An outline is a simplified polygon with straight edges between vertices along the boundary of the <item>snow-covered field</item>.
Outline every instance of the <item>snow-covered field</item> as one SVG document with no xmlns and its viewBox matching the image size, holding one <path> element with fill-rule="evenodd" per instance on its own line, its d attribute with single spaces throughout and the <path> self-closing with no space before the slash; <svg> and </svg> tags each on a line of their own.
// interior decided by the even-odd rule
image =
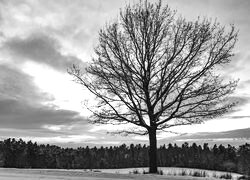
<svg viewBox="0 0 250 180">
<path fill-rule="evenodd" d="M 4 168 L 0 168 L 0 180 L 113 180 L 118 179 L 129 180 L 133 179 L 144 180 L 187 180 L 195 179 L 193 180 L 218 179 L 222 174 L 226 174 L 226 172 L 210 171 L 200 170 L 196 169 L 178 168 L 167 168 L 159 168 L 163 171 L 163 175 L 159 175 L 143 174 L 143 171 L 147 171 L 147 168 L 139 168 L 117 169 L 113 169 L 77 170 L 53 169 L 20 169 Z M 208 176 L 206 177 L 197 177 L 189 176 L 189 173 L 197 172 L 198 171 L 205 171 Z M 232 172 L 233 179 L 238 179 L 236 178 L 241 175 L 237 174 L 233 174 Z M 182 173 L 183 174 L 184 171 L 188 174 L 184 176 L 179 175 Z M 142 174 L 132 174 L 136 171 Z"/>
<path fill-rule="evenodd" d="M 157 169 L 160 170 L 161 170 L 164 176 L 180 176 L 193 177 L 195 173 L 196 174 L 200 174 L 200 175 L 210 179 L 212 178 L 216 179 L 220 179 L 222 176 L 231 175 L 232 177 L 232 179 L 236 179 L 241 176 L 243 176 L 240 174 L 227 172 L 219 171 L 206 170 L 198 169 L 186 168 L 168 167 L 161 167 Z M 142 174 L 146 172 L 148 172 L 148 168 L 127 168 L 125 169 L 97 169 L 93 171 L 98 171 L 106 173 L 129 174 L 132 174 L 137 173 Z"/>
</svg>

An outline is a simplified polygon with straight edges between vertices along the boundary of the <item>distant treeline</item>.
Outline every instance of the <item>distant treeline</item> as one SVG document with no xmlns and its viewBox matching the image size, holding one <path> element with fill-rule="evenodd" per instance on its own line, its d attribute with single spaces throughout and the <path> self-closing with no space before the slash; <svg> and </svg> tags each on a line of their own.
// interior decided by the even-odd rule
<svg viewBox="0 0 250 180">
<path fill-rule="evenodd" d="M 70 148 L 64 148 L 53 145 L 39 145 L 30 141 L 26 142 L 21 139 L 20 140 L 12 139 L 7 139 L 0 142 L 0 167 L 27 168 L 53 168 L 76 169 L 112 168 L 144 167 L 148 166 L 148 154 L 149 146 L 138 144 L 136 145 L 132 144 L 128 146 L 124 144 L 119 146 L 101 147 L 99 148 L 95 147 L 91 148 L 87 147 L 80 147 L 76 149 Z M 243 145 L 236 148 L 230 145 L 226 147 L 222 145 L 215 145 L 211 149 L 206 142 L 203 146 L 199 146 L 194 143 L 190 146 L 186 143 L 185 143 L 180 147 L 175 144 L 163 145 L 158 150 L 158 165 L 164 167 L 169 167 L 173 166 L 177 167 L 200 168 L 204 169 L 228 171 L 246 174 L 250 174 L 250 144 Z"/>
</svg>

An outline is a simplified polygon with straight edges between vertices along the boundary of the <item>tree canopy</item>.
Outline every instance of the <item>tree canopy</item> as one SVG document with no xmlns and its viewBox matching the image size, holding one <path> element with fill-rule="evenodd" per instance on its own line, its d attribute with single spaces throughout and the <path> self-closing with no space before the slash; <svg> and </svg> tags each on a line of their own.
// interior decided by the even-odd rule
<svg viewBox="0 0 250 180">
<path fill-rule="evenodd" d="M 151 4 L 128 6 L 121 12 L 119 20 L 104 27 L 99 33 L 99 43 L 95 50 L 97 57 L 93 59 L 90 66 L 86 68 L 87 75 L 75 66 L 70 70 L 71 74 L 75 76 L 77 81 L 86 87 L 99 98 L 100 102 L 97 106 L 97 111 L 93 111 L 96 118 L 94 123 L 120 123 L 129 122 L 146 128 L 152 124 L 160 129 L 168 128 L 173 126 L 194 123 L 198 123 L 204 120 L 216 117 L 226 112 L 234 103 L 230 102 L 225 103 L 225 97 L 233 91 L 237 81 L 224 82 L 221 76 L 216 74 L 214 70 L 216 66 L 228 63 L 233 55 L 232 50 L 237 39 L 237 34 L 233 25 L 229 32 L 225 32 L 225 27 L 221 27 L 219 23 L 206 19 L 199 19 L 193 23 L 182 18 L 175 18 L 175 12 L 170 10 L 168 6 L 162 9 L 160 3 L 156 5 Z M 144 120 L 150 118 L 150 125 Z"/>
<path fill-rule="evenodd" d="M 237 81 L 227 81 L 221 75 L 217 73 L 216 68 L 228 63 L 233 55 L 233 48 L 236 42 L 238 33 L 233 25 L 229 28 L 222 27 L 218 22 L 205 18 L 203 19 L 199 18 L 195 21 L 189 21 L 181 17 L 176 17 L 176 12 L 171 10 L 168 6 L 162 7 L 161 1 L 155 4 L 149 3 L 146 1 L 131 5 L 127 5 L 120 13 L 119 19 L 113 22 L 109 23 L 99 31 L 99 42 L 95 49 L 96 57 L 92 59 L 89 66 L 84 71 L 75 65 L 69 70 L 70 74 L 74 76 L 76 81 L 84 86 L 97 97 L 99 101 L 95 109 L 91 109 L 94 115 L 92 123 L 111 124 L 131 123 L 141 128 L 126 129 L 122 132 L 126 133 L 149 134 L 150 141 L 156 141 L 156 130 L 163 130 L 174 126 L 185 125 L 204 122 L 202 121 L 220 116 L 228 111 L 235 103 L 227 100 L 228 95 L 232 93 L 237 85 Z M 156 142 L 149 145 L 156 146 Z"/>
</svg>

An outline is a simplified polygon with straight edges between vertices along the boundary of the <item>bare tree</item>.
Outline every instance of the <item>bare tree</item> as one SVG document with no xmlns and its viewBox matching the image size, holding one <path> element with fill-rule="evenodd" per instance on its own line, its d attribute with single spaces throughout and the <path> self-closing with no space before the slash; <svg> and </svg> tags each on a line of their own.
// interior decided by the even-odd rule
<svg viewBox="0 0 250 180">
<path fill-rule="evenodd" d="M 230 62 L 230 59 L 233 55 L 232 51 L 237 39 L 237 33 L 233 25 L 227 29 L 215 21 L 198 18 L 195 22 L 190 22 L 181 17 L 176 18 L 176 13 L 167 6 L 163 8 L 160 0 L 159 3 L 154 4 L 146 2 L 141 2 L 134 5 L 128 5 L 121 11 L 119 19 L 105 26 L 99 33 L 99 43 L 95 49 L 96 57 L 92 61 L 85 71 L 75 65 L 68 72 L 74 76 L 75 80 L 84 86 L 100 100 L 95 109 L 91 109 L 94 115 L 92 123 L 111 124 L 118 124 L 129 123 L 134 125 L 139 128 L 125 129 L 123 133 L 148 134 L 150 147 L 149 154 L 149 161 L 150 173 L 157 173 L 157 140 L 156 135 L 158 130 L 164 130 L 173 126 L 188 125 L 202 122 L 205 120 L 217 117 L 227 112 L 235 103 L 231 102 L 227 100 L 228 95 L 233 92 L 237 85 L 237 81 L 227 81 L 217 74 L 216 68 Z"/>
</svg>

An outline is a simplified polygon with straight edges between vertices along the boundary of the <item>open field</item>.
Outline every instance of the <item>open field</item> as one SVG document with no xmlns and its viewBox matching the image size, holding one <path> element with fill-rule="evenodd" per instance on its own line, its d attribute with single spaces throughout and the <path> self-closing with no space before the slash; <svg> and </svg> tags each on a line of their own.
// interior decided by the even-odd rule
<svg viewBox="0 0 250 180">
<path fill-rule="evenodd" d="M 232 179 L 236 179 L 241 176 L 243 176 L 240 174 L 227 172 L 219 171 L 208 170 L 198 169 L 186 168 L 168 167 L 159 167 L 158 170 L 162 171 L 164 177 L 165 176 L 178 176 L 193 177 L 195 173 L 197 177 L 198 176 L 200 175 L 205 177 L 211 179 L 211 178 L 220 179 L 224 176 L 228 175 L 232 176 Z M 98 170 L 98 169 L 95 171 L 100 171 L 104 173 L 108 173 L 127 174 L 131 174 L 135 173 L 135 172 L 139 174 L 143 174 L 143 172 L 148 172 L 148 168 L 125 168 L 123 169 L 102 169 Z"/>
<path fill-rule="evenodd" d="M 24 169 L 0 168 L 0 179 L 3 180 L 113 180 L 117 179 L 128 180 L 134 179 L 143 180 L 153 180 L 151 179 L 160 180 L 196 180 L 213 179 L 217 179 L 213 177 L 208 177 L 204 178 L 204 177 L 181 176 L 174 176 L 170 174 L 166 175 L 167 169 L 162 169 L 165 175 L 161 175 L 139 174 L 128 174 L 134 170 L 134 168 L 124 169 L 120 169 L 98 170 L 102 172 L 97 172 L 97 170 L 89 171 L 91 170 L 67 170 L 61 169 L 63 170 L 57 169 Z M 168 171 L 177 173 L 178 167 L 177 169 L 169 168 Z M 139 168 L 138 171 L 143 171 L 143 168 Z M 235 179 L 237 176 L 237 174 L 234 174 Z M 188 171 L 188 169 L 185 170 Z"/>
</svg>

